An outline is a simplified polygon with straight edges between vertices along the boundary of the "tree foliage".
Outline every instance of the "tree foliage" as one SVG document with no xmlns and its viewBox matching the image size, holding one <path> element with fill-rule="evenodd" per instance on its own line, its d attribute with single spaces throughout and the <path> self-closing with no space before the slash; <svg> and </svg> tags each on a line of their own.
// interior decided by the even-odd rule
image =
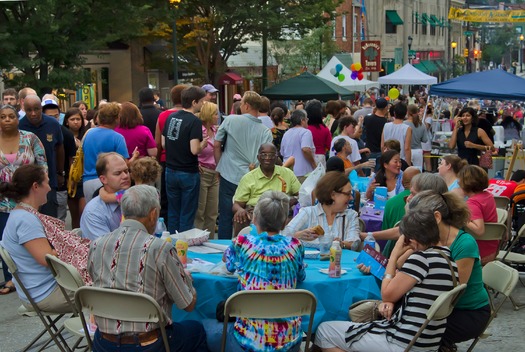
<svg viewBox="0 0 525 352">
<path fill-rule="evenodd" d="M 106 48 L 108 42 L 123 41 L 142 35 L 144 27 L 150 25 L 157 9 L 154 5 L 144 5 L 145 2 L 137 0 L 29 0 L 24 2 L 0 2 L 0 67 L 9 86 L 19 86 L 28 85 L 38 89 L 44 87 L 56 87 L 73 88 L 76 82 L 83 80 L 85 74 L 81 68 L 83 61 L 81 54 L 97 49 Z M 13 79 L 9 80 L 7 74 L 12 72 L 21 74 L 15 74 Z"/>
</svg>

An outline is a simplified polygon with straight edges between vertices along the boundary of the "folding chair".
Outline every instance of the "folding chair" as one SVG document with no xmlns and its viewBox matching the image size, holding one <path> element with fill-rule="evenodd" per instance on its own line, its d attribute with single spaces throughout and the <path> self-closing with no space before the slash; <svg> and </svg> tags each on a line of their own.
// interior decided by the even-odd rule
<svg viewBox="0 0 525 352">
<path fill-rule="evenodd" d="M 251 228 L 252 227 L 248 226 L 243 228 L 239 231 L 238 235 L 247 235 L 251 232 Z"/>
<path fill-rule="evenodd" d="M 159 324 L 166 352 L 170 352 L 169 345 L 165 328 L 167 322 L 163 312 L 157 302 L 150 296 L 145 294 L 121 290 L 86 286 L 78 288 L 75 294 L 75 302 L 78 311 L 83 311 L 96 316 L 108 319 L 113 319 L 130 322 L 146 322 Z M 90 350 L 92 350 L 92 341 L 84 314 L 80 314 L 81 321 Z"/>
<path fill-rule="evenodd" d="M 18 269 L 15 263 L 5 248 L 0 245 L 0 255 L 4 260 L 10 271 L 13 276 L 29 301 L 35 313 L 40 319 L 44 326 L 44 329 L 21 351 L 24 352 L 30 349 L 47 333 L 49 334 L 50 338 L 44 342 L 38 351 L 42 351 L 44 349 L 53 341 L 61 352 L 70 351 L 70 350 L 62 334 L 65 326 L 58 327 L 57 323 L 65 314 L 53 312 L 48 312 L 42 311 L 34 301 L 18 275 Z"/>
<path fill-rule="evenodd" d="M 73 314 L 74 315 L 64 322 L 64 327 L 74 335 L 79 338 L 73 347 L 73 351 L 78 347 L 84 335 L 82 331 L 82 323 L 79 315 L 83 313 L 78 311 L 75 304 L 69 297 L 67 290 L 75 292 L 80 287 L 85 286 L 81 276 L 75 267 L 62 261 L 55 256 L 48 254 L 45 257 L 46 261 L 66 300 L 70 304 Z"/>
<path fill-rule="evenodd" d="M 506 224 L 508 216 L 508 211 L 500 208 L 496 208 L 497 212 L 498 219 L 497 222 L 502 224 Z"/>
<path fill-rule="evenodd" d="M 487 263 L 483 268 L 483 281 L 486 287 L 491 289 L 503 295 L 504 297 L 499 304 L 495 306 L 492 296 L 489 294 L 489 301 L 491 309 L 491 314 L 485 330 L 488 328 L 491 322 L 496 316 L 499 310 L 507 298 L 512 299 L 510 295 L 517 283 L 519 274 L 517 270 L 508 266 L 503 263 L 498 261 Z M 483 334 L 475 339 L 469 347 L 468 352 L 472 351 L 479 339 L 488 337 L 489 335 L 484 332 Z"/>
<path fill-rule="evenodd" d="M 362 232 L 366 232 L 366 225 L 363 219 L 359 218 L 358 217 L 360 230 Z"/>
<path fill-rule="evenodd" d="M 498 223 L 488 223 L 488 222 L 484 224 L 485 228 L 484 234 L 480 237 L 475 238 L 478 240 L 504 240 L 507 232 L 507 228 L 505 224 L 497 222 Z"/>
<path fill-rule="evenodd" d="M 466 288 L 466 284 L 460 284 L 454 288 L 450 291 L 440 294 L 436 300 L 431 306 L 427 312 L 425 321 L 411 341 L 405 350 L 405 352 L 409 351 L 413 346 L 419 337 L 426 328 L 430 321 L 435 320 L 441 320 L 447 318 L 451 314 L 453 309 L 455 305 Z"/>
<path fill-rule="evenodd" d="M 494 196 L 495 201 L 496 203 L 496 207 L 500 209 L 507 210 L 510 202 L 510 200 L 508 197 L 502 196 Z"/>
<path fill-rule="evenodd" d="M 518 233 L 511 242 L 507 249 L 499 251 L 497 258 L 499 260 L 506 264 L 511 265 L 525 265 L 525 254 L 516 253 L 511 251 L 513 247 L 517 244 L 520 238 L 525 238 L 525 224 L 519 229 Z M 509 297 L 514 306 L 515 310 L 518 310 L 525 307 L 525 304 L 516 303 L 512 297 Z M 521 278 L 519 278 L 520 282 L 525 286 L 525 284 Z"/>
<path fill-rule="evenodd" d="M 238 317 L 260 319 L 267 319 L 286 318 L 294 316 L 298 316 L 309 315 L 309 322 L 306 337 L 305 351 L 309 351 L 312 326 L 317 302 L 315 296 L 309 291 L 301 289 L 292 289 L 288 290 L 272 290 L 240 291 L 235 293 L 229 297 L 225 304 L 224 311 L 224 321 L 221 346 L 221 351 L 225 352 L 226 339 L 227 335 L 229 317 Z"/>
</svg>

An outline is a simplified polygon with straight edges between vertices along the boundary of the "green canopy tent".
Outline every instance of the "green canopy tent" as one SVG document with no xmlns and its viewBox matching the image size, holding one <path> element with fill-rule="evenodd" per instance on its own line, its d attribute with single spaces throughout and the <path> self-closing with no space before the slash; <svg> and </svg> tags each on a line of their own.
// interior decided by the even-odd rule
<svg viewBox="0 0 525 352">
<path fill-rule="evenodd" d="M 300 75 L 289 79 L 264 90 L 261 94 L 273 100 L 302 100 L 317 99 L 323 101 L 343 99 L 354 99 L 354 92 L 348 90 L 338 85 L 321 78 L 308 72 L 305 72 Z"/>
</svg>

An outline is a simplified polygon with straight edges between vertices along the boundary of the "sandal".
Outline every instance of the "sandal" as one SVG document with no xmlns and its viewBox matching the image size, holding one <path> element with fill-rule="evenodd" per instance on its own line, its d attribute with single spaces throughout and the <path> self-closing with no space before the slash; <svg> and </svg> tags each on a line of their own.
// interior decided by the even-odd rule
<svg viewBox="0 0 525 352">
<path fill-rule="evenodd" d="M 4 285 L 4 286 L 0 288 L 0 295 L 6 295 L 16 291 L 16 287 L 12 284 L 10 285 Z M 7 290 L 7 291 L 4 290 L 8 289 Z"/>
</svg>

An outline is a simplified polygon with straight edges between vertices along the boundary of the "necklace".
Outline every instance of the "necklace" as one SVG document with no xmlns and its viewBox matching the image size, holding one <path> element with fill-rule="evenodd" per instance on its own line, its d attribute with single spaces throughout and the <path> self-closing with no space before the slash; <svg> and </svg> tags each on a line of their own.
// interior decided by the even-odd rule
<svg viewBox="0 0 525 352">
<path fill-rule="evenodd" d="M 23 207 L 28 208 L 30 208 L 34 210 L 36 210 L 33 206 L 27 203 L 23 202 L 19 202 L 18 205 L 19 206 L 25 208 Z"/>
</svg>

